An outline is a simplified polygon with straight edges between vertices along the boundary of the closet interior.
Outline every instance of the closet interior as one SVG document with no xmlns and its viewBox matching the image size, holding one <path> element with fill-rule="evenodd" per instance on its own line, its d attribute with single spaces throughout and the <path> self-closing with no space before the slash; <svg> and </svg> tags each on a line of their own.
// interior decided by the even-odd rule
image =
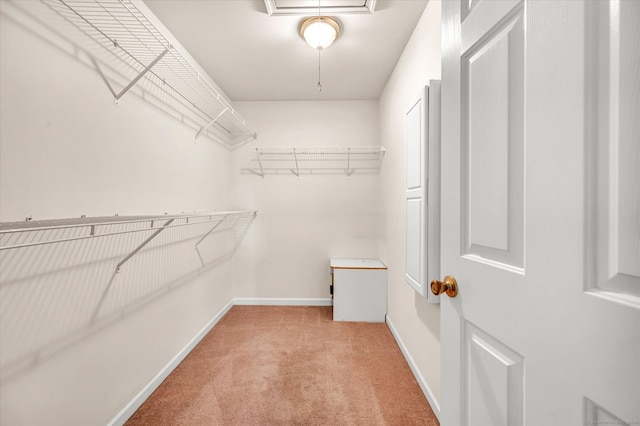
<svg viewBox="0 0 640 426">
<path fill-rule="evenodd" d="M 233 100 L 161 21 L 143 0 L 3 0 L 0 4 L 2 55 L 2 213 L 0 217 L 0 424 L 26 418 L 27 423 L 76 424 L 122 424 L 234 305 L 301 305 L 332 306 L 332 259 L 348 259 L 376 264 L 375 292 L 370 293 L 362 282 L 340 313 L 346 321 L 385 322 L 392 305 L 387 295 L 400 285 L 403 298 L 422 307 L 424 302 L 402 281 L 402 234 L 395 229 L 404 224 L 402 200 L 404 125 L 397 125 L 410 98 L 429 76 L 438 79 L 435 70 L 410 79 L 391 76 L 387 96 L 376 99 L 289 100 Z M 375 315 L 352 315 L 362 300 L 373 299 Z M 367 1 L 362 17 L 375 12 L 376 1 Z M 288 19 L 288 13 L 263 14 L 270 19 Z M 416 354 L 413 373 L 427 360 Z M 65 383 L 53 393 L 50 385 L 60 379 Z M 406 358 L 411 344 L 400 347 Z M 71 409 L 68 401 L 77 401 L 78 409 Z M 390 326 L 397 341 L 401 333 Z M 426 379 L 418 377 L 424 393 Z M 430 345 L 438 340 L 430 331 Z M 282 3 L 268 0 L 274 9 Z"/>
</svg>

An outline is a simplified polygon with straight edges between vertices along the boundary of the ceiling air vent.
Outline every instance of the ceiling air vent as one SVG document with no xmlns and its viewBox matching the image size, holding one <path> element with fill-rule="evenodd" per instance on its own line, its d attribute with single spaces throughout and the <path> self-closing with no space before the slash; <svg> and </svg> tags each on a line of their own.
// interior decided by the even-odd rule
<svg viewBox="0 0 640 426">
<path fill-rule="evenodd" d="M 318 12 L 318 0 L 264 0 L 268 14 L 272 16 L 279 15 L 291 15 L 310 16 Z M 322 0 L 321 5 L 322 13 L 326 15 L 355 14 L 369 14 L 374 12 L 376 0 Z"/>
</svg>

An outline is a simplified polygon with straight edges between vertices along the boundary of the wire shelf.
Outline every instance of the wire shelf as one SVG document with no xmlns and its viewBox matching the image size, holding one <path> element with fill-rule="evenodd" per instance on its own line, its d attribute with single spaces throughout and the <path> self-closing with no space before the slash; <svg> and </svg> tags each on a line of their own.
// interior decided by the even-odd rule
<svg viewBox="0 0 640 426">
<path fill-rule="evenodd" d="M 218 211 L 214 212 L 172 215 L 103 217 L 0 223 L 0 335 L 4 344 L 0 356 L 0 381 L 16 376 L 98 330 L 106 324 L 136 310 L 140 305 L 163 295 L 181 285 L 190 282 L 205 271 L 211 270 L 231 260 L 256 216 L 257 211 Z"/>
<path fill-rule="evenodd" d="M 242 169 L 243 174 L 254 174 L 262 177 L 266 175 L 291 174 L 298 176 L 302 174 L 345 174 L 349 176 L 353 174 L 378 174 L 385 152 L 385 148 L 378 146 L 351 146 L 341 147 L 293 147 L 271 148 L 255 148 L 256 157 L 250 161 L 249 166 Z"/>
<path fill-rule="evenodd" d="M 256 134 L 247 123 L 215 86 L 203 70 L 143 3 L 139 0 L 42 0 L 65 24 L 76 29 L 74 38 L 91 57 L 96 69 L 101 75 L 117 102 L 134 86 L 142 86 L 147 93 L 163 92 L 171 98 L 170 105 L 181 110 L 198 129 L 195 139 L 205 136 L 231 149 L 257 138 Z"/>
<path fill-rule="evenodd" d="M 257 215 L 257 211 L 224 211 L 207 213 L 171 215 L 145 216 L 124 216 L 50 220 L 21 222 L 10 222 L 0 223 L 0 251 L 31 247 L 49 244 L 54 244 L 87 239 L 140 232 L 161 231 L 167 228 L 173 228 L 215 222 L 214 225 L 243 218 L 252 218 Z"/>
</svg>

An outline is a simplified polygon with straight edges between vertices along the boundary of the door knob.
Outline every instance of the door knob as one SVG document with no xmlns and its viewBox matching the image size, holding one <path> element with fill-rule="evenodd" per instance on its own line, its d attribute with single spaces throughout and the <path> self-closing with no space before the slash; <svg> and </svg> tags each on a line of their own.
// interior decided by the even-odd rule
<svg viewBox="0 0 640 426">
<path fill-rule="evenodd" d="M 445 293 L 450 297 L 456 297 L 458 292 L 458 288 L 456 279 L 452 275 L 448 275 L 444 278 L 444 282 L 436 280 L 431 281 L 431 290 L 433 294 L 438 295 Z"/>
</svg>

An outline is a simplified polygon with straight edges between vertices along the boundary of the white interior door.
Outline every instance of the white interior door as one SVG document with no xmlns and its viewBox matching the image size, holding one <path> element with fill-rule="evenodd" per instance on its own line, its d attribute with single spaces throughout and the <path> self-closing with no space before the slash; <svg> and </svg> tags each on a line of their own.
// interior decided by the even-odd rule
<svg viewBox="0 0 640 426">
<path fill-rule="evenodd" d="M 554 1 L 470 0 L 443 2 L 442 143 L 442 274 L 454 275 L 459 286 L 458 297 L 441 297 L 442 389 L 442 425 L 561 425 L 638 424 L 640 420 L 640 126 L 637 114 L 640 109 L 640 1 Z"/>
</svg>

